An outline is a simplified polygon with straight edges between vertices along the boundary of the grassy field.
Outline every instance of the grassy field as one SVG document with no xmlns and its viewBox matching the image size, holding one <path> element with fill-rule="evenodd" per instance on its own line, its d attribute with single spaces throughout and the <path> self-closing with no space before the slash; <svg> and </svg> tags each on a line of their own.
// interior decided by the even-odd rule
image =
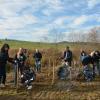
<svg viewBox="0 0 100 100">
<path fill-rule="evenodd" d="M 24 87 L 19 87 L 17 90 L 13 85 L 8 82 L 13 79 L 13 74 L 11 73 L 12 71 L 9 73 L 7 73 L 7 87 L 2 89 L 0 87 L 0 100 L 100 100 L 100 77 L 96 77 L 96 79 L 91 82 L 86 82 L 83 80 L 81 80 L 77 81 L 76 79 L 65 81 L 61 81 L 57 79 L 56 72 L 57 71 L 60 60 L 58 59 L 61 55 L 62 52 L 66 46 L 69 46 L 73 52 L 74 56 L 74 61 L 78 61 L 79 59 L 80 49 L 82 48 L 86 50 L 86 51 L 90 53 L 90 51 L 95 50 L 100 50 L 100 44 L 84 43 L 72 43 L 64 42 L 56 44 L 46 43 L 38 43 L 22 41 L 6 40 L 1 40 L 0 43 L 0 48 L 4 43 L 8 43 L 9 44 L 11 49 L 10 51 L 10 55 L 15 55 L 16 51 L 21 47 L 28 49 L 30 51 L 31 55 L 30 58 L 32 66 L 33 64 L 32 53 L 36 48 L 40 49 L 43 55 L 42 66 L 42 71 L 39 75 L 37 72 L 37 79 L 34 83 L 33 85 L 33 89 L 31 92 L 27 92 Z M 53 67 L 51 66 L 55 66 L 55 75 L 54 84 L 52 84 L 53 72 Z M 78 68 L 77 65 L 72 68 L 76 70 Z M 53 64 L 56 60 L 57 64 Z M 76 74 L 75 70 L 74 72 L 73 77 L 75 73 Z"/>
<path fill-rule="evenodd" d="M 29 49 L 34 49 L 38 48 L 39 49 L 43 49 L 54 48 L 63 49 L 67 46 L 69 46 L 72 50 L 77 48 L 78 49 L 82 48 L 85 49 L 90 49 L 94 50 L 96 47 L 96 49 L 100 49 L 100 43 L 97 44 L 97 43 L 92 44 L 94 43 L 79 43 L 75 42 L 75 43 L 66 42 L 56 43 L 58 44 L 52 43 L 47 43 L 33 42 L 22 41 L 10 40 L 0 40 L 0 48 L 4 43 L 8 43 L 12 49 L 17 49 L 21 47 Z"/>
</svg>

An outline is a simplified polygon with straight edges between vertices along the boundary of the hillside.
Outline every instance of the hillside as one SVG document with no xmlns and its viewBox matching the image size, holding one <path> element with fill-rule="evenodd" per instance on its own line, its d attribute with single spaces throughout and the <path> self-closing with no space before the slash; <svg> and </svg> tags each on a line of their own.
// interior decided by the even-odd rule
<svg viewBox="0 0 100 100">
<path fill-rule="evenodd" d="M 78 42 L 80 43 L 76 42 L 75 43 L 69 42 L 65 42 L 67 41 L 56 43 L 58 44 L 53 43 L 49 43 L 35 42 L 22 41 L 14 40 L 0 40 L 0 47 L 3 45 L 1 44 L 8 43 L 12 49 L 17 49 L 21 47 L 29 49 L 34 49 L 38 48 L 41 49 L 56 48 L 57 47 L 59 49 L 63 49 L 67 46 L 69 46 L 73 49 L 75 49 L 77 46 L 77 49 L 86 48 L 92 49 L 97 48 L 95 49 L 100 49 L 100 43 L 90 43 Z"/>
</svg>

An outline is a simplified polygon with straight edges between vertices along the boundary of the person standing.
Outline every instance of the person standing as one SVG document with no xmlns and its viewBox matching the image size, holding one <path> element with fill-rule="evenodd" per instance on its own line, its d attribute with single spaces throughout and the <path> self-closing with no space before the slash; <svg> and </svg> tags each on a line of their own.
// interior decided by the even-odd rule
<svg viewBox="0 0 100 100">
<path fill-rule="evenodd" d="M 87 55 L 87 53 L 83 50 L 82 49 L 80 55 L 80 59 L 81 65 L 83 60 Z"/>
<path fill-rule="evenodd" d="M 66 62 L 67 62 L 70 67 L 72 64 L 72 60 L 73 56 L 72 51 L 68 48 L 70 47 L 66 47 L 64 53 L 64 57 L 63 57 L 65 61 Z"/>
<path fill-rule="evenodd" d="M 98 51 L 94 51 L 92 58 L 93 60 L 93 73 L 96 74 L 96 68 L 98 72 L 98 75 L 100 75 L 100 64 L 99 66 L 100 60 L 100 52 Z M 94 76 L 95 76 L 95 75 L 94 74 Z"/>
<path fill-rule="evenodd" d="M 23 48 L 19 48 L 19 50 L 15 56 L 15 60 L 16 60 L 18 64 L 18 68 L 20 72 L 21 76 L 22 74 L 24 69 L 25 59 L 26 61 L 26 56 L 24 55 Z"/>
<path fill-rule="evenodd" d="M 0 56 L 0 87 L 5 87 L 6 77 L 6 67 L 7 61 L 12 62 L 13 62 L 13 58 L 10 58 L 8 53 L 9 49 L 10 48 L 8 44 L 4 44 L 1 49 Z"/>
<path fill-rule="evenodd" d="M 37 51 L 33 54 L 33 58 L 35 59 L 35 70 L 38 72 L 42 71 L 41 70 L 41 63 L 42 55 L 38 49 L 35 50 Z"/>
<path fill-rule="evenodd" d="M 98 51 L 95 52 L 96 58 L 96 64 L 99 76 L 100 76 L 100 52 Z"/>
</svg>

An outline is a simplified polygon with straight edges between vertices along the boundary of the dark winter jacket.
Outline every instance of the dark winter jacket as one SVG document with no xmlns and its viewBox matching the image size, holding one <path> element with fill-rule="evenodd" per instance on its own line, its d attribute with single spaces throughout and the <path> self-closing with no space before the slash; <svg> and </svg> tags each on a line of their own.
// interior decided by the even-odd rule
<svg viewBox="0 0 100 100">
<path fill-rule="evenodd" d="M 0 64 L 6 64 L 8 62 L 6 61 L 13 62 L 13 59 L 9 57 L 8 53 L 4 52 L 0 52 Z"/>
<path fill-rule="evenodd" d="M 89 55 L 87 55 L 87 57 L 86 55 L 82 61 L 82 63 L 84 66 L 89 64 L 93 64 L 93 58 Z"/>
<path fill-rule="evenodd" d="M 40 52 L 36 52 L 35 54 L 34 52 L 33 58 L 37 61 L 41 61 L 42 57 L 42 54 Z"/>
<path fill-rule="evenodd" d="M 19 63 L 24 64 L 25 60 L 26 60 L 26 56 L 22 53 L 22 55 L 21 53 L 19 58 L 18 58 L 16 53 L 15 57 L 15 60 Z"/>
<path fill-rule="evenodd" d="M 65 51 L 64 54 L 64 60 L 69 62 L 72 61 L 72 51 L 68 50 L 69 51 Z"/>
<path fill-rule="evenodd" d="M 100 53 L 98 51 L 98 54 L 94 54 L 92 58 L 94 62 L 95 63 L 100 61 Z"/>
</svg>

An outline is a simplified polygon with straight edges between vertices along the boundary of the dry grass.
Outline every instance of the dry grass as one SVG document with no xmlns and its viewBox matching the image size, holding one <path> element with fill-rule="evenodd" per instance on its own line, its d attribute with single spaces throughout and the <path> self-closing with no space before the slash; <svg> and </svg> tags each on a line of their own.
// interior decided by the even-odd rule
<svg viewBox="0 0 100 100">
<path fill-rule="evenodd" d="M 56 66 L 61 64 L 61 59 L 58 58 L 62 56 L 62 51 L 63 51 L 66 45 L 70 46 L 72 51 L 73 51 L 74 57 L 74 66 L 72 66 L 76 69 L 79 69 L 80 65 L 79 60 L 80 49 L 83 48 L 88 52 L 89 52 L 95 49 L 99 49 L 100 51 L 100 44 L 95 45 L 89 44 L 68 44 L 64 43 L 62 44 L 58 44 L 57 48 L 56 49 L 54 44 L 35 44 L 31 43 L 28 45 L 30 43 L 23 42 L 21 43 L 17 42 L 13 42 L 9 41 L 7 42 L 11 45 L 10 56 L 14 57 L 14 56 L 18 50 L 18 48 L 22 46 L 26 48 L 29 48 L 29 56 L 30 54 L 29 62 L 32 67 L 34 67 L 34 61 L 32 57 L 33 51 L 34 53 L 35 48 L 39 48 L 43 55 L 42 64 L 42 70 L 41 74 L 37 74 L 37 79 L 35 83 L 33 85 L 33 89 L 31 92 L 27 92 L 24 88 L 20 87 L 17 91 L 16 88 L 12 85 L 14 84 L 9 84 L 7 81 L 8 86 L 6 88 L 2 89 L 0 89 L 0 100 L 100 100 L 100 77 L 96 77 L 96 79 L 92 82 L 88 83 L 81 80 L 82 81 L 78 81 L 74 79 L 71 81 L 59 81 L 56 76 L 56 72 L 55 73 L 55 84 L 52 85 L 51 82 L 52 84 L 53 67 L 53 63 Z M 12 68 L 13 68 L 11 64 L 9 64 L 7 68 L 8 68 L 9 71 L 7 79 L 9 82 L 12 78 L 13 80 L 13 74 L 11 74 Z M 57 69 L 59 67 L 55 67 L 55 72 Z"/>
</svg>

